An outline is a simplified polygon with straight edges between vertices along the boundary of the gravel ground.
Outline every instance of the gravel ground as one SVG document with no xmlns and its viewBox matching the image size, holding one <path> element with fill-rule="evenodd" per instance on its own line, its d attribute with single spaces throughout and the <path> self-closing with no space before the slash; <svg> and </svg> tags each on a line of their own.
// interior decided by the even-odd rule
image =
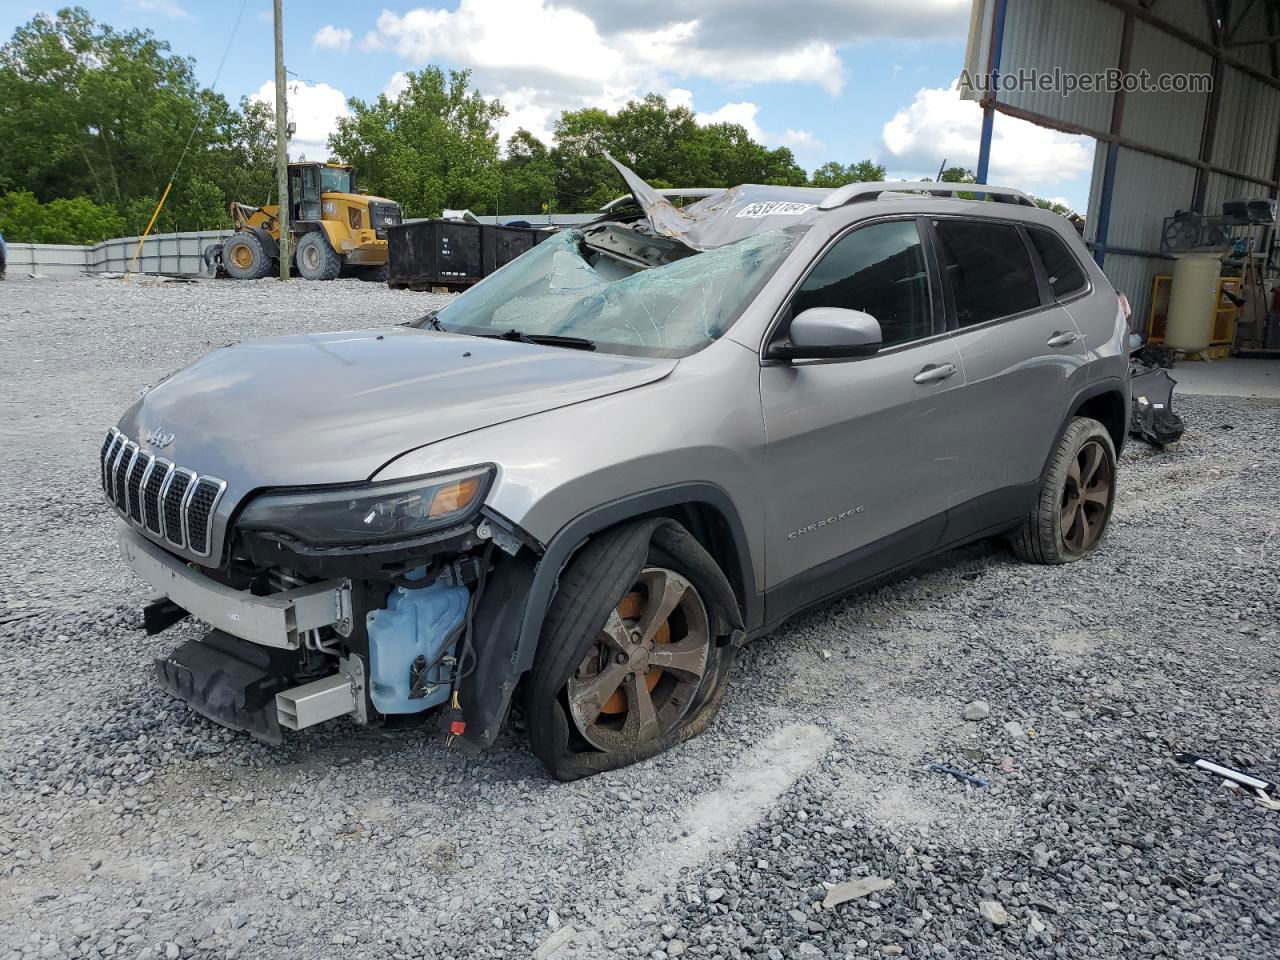
<svg viewBox="0 0 1280 960">
<path fill-rule="evenodd" d="M 1280 780 L 1280 569 L 1280 402 L 1182 396 L 1186 439 L 1163 454 L 1132 444 L 1123 458 L 1119 504 L 1105 548 L 1089 561 L 1059 568 L 1023 566 L 997 545 L 966 548 L 916 569 L 909 576 L 799 621 L 743 650 L 724 712 L 706 735 L 656 760 L 570 786 L 548 782 L 511 728 L 491 751 L 467 758 L 411 730 L 368 731 L 343 723 L 303 733 L 276 750 L 215 727 L 149 687 L 150 660 L 197 632 L 190 624 L 147 639 L 138 612 L 147 591 L 115 561 L 109 511 L 100 501 L 94 459 L 102 432 L 146 384 L 213 347 L 248 336 L 398 321 L 422 314 L 436 298 L 358 283 L 164 283 L 83 279 L 0 283 L 2 437 L 0 670 L 0 958 L 164 958 L 761 957 L 1136 957 L 1255 958 L 1280 956 L 1280 813 L 1266 810 L 1170 758 L 1186 748 Z M 858 880 L 868 894 L 824 910 L 829 885 Z M 928 769 L 936 761 L 983 779 L 982 788 Z"/>
</svg>

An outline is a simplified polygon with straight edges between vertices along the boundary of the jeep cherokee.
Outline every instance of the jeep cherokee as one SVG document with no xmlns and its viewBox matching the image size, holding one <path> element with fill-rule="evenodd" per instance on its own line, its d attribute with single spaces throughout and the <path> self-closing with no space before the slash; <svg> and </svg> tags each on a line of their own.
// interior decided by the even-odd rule
<svg viewBox="0 0 1280 960">
<path fill-rule="evenodd" d="M 1128 410 L 1125 308 L 1069 223 L 1013 189 L 966 185 L 979 199 L 962 199 L 948 184 L 856 183 L 836 190 L 740 185 L 680 209 L 619 164 L 632 198 L 589 225 L 559 232 L 429 316 L 397 328 L 259 339 L 216 350 L 144 394 L 103 440 L 101 484 L 116 513 L 123 558 L 159 595 L 144 611 L 149 633 L 191 614 L 213 629 L 155 662 L 158 682 L 208 718 L 267 740 L 340 716 L 371 725 L 430 712 L 449 739 L 491 745 L 520 689 L 531 748 L 555 778 L 570 779 L 634 762 L 705 730 L 723 699 L 736 649 L 791 617 L 904 565 L 977 538 L 1006 535 L 1021 558 L 1046 564 L 1077 560 L 1097 547 L 1109 521 Z"/>
</svg>

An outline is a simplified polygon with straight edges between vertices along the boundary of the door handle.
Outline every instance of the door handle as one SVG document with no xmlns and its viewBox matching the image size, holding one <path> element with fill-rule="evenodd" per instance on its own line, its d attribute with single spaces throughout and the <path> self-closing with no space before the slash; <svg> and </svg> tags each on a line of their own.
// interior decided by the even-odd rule
<svg viewBox="0 0 1280 960">
<path fill-rule="evenodd" d="M 1047 341 L 1047 345 L 1053 347 L 1059 347 L 1066 346 L 1076 341 L 1078 337 L 1077 333 L 1072 330 L 1067 332 L 1055 332 Z"/>
<path fill-rule="evenodd" d="M 913 378 L 914 382 L 918 384 L 923 384 L 941 381 L 953 376 L 957 371 L 956 365 L 950 363 L 930 364 L 922 368 Z"/>
</svg>

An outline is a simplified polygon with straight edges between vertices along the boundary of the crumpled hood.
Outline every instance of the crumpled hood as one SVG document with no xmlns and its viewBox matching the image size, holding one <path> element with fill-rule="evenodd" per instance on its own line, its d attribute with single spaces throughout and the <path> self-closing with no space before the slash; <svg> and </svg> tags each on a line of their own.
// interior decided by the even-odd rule
<svg viewBox="0 0 1280 960">
<path fill-rule="evenodd" d="M 603 354 L 398 327 L 387 329 L 302 335 L 253 340 L 214 351 L 151 389 L 122 417 L 118 428 L 156 455 L 228 482 L 228 502 L 257 487 L 361 481 L 372 476 L 383 464 L 406 451 L 467 432 L 650 383 L 668 375 L 677 361 Z M 148 437 L 168 443 L 158 448 Z"/>
</svg>

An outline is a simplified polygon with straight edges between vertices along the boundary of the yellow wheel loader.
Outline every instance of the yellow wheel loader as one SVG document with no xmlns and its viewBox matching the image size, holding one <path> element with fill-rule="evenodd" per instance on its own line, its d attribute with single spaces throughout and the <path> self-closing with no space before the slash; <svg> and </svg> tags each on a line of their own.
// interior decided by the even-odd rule
<svg viewBox="0 0 1280 960">
<path fill-rule="evenodd" d="M 291 235 L 292 270 L 308 280 L 331 280 L 346 272 L 370 280 L 386 282 L 388 263 L 387 228 L 401 223 L 401 209 L 394 201 L 357 192 L 354 169 L 350 165 L 310 162 L 288 164 L 288 198 Z M 237 279 L 257 279 L 278 272 L 279 248 L 279 209 L 277 205 L 255 206 L 234 201 L 228 206 L 236 231 L 232 237 L 207 249 L 204 258 L 216 271 Z"/>
</svg>

